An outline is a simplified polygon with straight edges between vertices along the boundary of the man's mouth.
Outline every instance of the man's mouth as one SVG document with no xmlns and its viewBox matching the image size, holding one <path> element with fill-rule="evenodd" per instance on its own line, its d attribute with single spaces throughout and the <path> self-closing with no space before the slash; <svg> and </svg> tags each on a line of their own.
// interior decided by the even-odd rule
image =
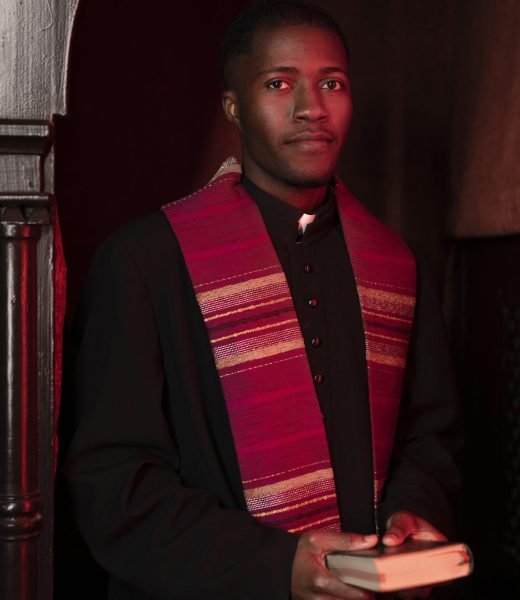
<svg viewBox="0 0 520 600">
<path fill-rule="evenodd" d="M 334 141 L 334 137 L 328 132 L 324 131 L 303 131 L 288 137 L 285 143 L 288 144 L 309 144 L 310 146 L 314 145 L 318 146 L 332 143 Z"/>
</svg>

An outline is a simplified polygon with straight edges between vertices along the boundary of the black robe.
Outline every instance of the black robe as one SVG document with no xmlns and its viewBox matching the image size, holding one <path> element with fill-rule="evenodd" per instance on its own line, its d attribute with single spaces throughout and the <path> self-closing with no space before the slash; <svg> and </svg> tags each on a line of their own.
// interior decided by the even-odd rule
<svg viewBox="0 0 520 600">
<path fill-rule="evenodd" d="M 178 244 L 164 216 L 158 213 L 124 226 L 102 245 L 95 258 L 77 315 L 76 330 L 79 348 L 74 394 L 78 412 L 77 429 L 68 454 L 66 470 L 78 525 L 96 559 L 110 574 L 110 598 L 119 600 L 224 598 L 229 599 L 288 600 L 291 568 L 298 536 L 257 524 L 247 513 L 228 418 L 207 335 Z M 447 496 L 458 484 L 450 454 L 458 444 L 451 373 L 439 311 L 427 278 L 420 274 L 416 315 L 397 441 L 379 518 L 383 522 L 395 510 L 412 510 L 446 531 Z M 331 432 L 340 430 L 342 417 L 332 403 L 324 406 L 330 448 L 344 528 L 361 531 L 373 530 L 373 508 L 369 498 L 371 470 L 361 469 L 353 477 L 344 465 L 365 464 L 370 445 L 366 418 L 350 425 L 346 441 Z M 294 295 L 297 285 L 276 237 L 276 226 L 261 198 L 256 198 Z M 367 406 L 366 374 L 353 367 L 348 372 L 353 406 Z M 362 354 L 361 318 L 354 318 L 352 346 Z M 342 492 L 351 486 L 353 502 L 342 507 Z M 365 447 L 356 455 L 356 443 Z"/>
</svg>

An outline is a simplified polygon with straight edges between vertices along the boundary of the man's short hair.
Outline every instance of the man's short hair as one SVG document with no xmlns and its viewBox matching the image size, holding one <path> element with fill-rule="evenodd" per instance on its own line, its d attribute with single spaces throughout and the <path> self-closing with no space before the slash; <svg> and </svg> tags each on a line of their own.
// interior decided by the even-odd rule
<svg viewBox="0 0 520 600">
<path fill-rule="evenodd" d="M 231 62 L 236 58 L 250 53 L 252 48 L 252 41 L 256 33 L 262 29 L 272 29 L 291 26 L 306 25 L 327 29 L 339 36 L 349 60 L 350 54 L 347 41 L 341 28 L 332 16 L 321 8 L 315 5 L 295 0 L 267 0 L 245 9 L 232 23 L 228 29 L 221 43 L 221 67 L 226 89 L 231 85 Z"/>
</svg>

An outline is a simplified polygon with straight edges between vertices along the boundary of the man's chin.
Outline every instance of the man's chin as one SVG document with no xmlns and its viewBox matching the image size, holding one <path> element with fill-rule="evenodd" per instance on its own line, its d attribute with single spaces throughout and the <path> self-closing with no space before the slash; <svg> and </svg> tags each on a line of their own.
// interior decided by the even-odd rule
<svg viewBox="0 0 520 600">
<path fill-rule="evenodd" d="M 330 182 L 334 175 L 335 169 L 330 162 L 320 165 L 310 161 L 296 166 L 296 164 L 286 164 L 284 169 L 280 170 L 280 174 L 285 183 L 293 187 L 306 189 L 311 188 L 319 188 L 325 186 Z"/>
</svg>

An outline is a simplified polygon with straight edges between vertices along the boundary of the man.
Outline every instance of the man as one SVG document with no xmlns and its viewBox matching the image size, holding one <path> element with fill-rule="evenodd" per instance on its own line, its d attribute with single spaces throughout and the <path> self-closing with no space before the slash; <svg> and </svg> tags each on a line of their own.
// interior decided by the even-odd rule
<svg viewBox="0 0 520 600">
<path fill-rule="evenodd" d="M 385 545 L 400 545 L 407 537 L 442 540 L 448 527 L 446 496 L 458 482 L 449 454 L 455 447 L 453 395 L 439 315 L 429 285 L 404 243 L 363 209 L 334 175 L 352 115 L 347 46 L 336 23 L 319 9 L 292 2 L 262 4 L 243 13 L 231 27 L 223 43 L 225 117 L 238 127 L 242 144 L 242 170 L 230 160 L 207 187 L 149 217 L 124 227 L 102 246 L 95 259 L 77 320 L 80 344 L 76 390 L 80 419 L 66 466 L 79 526 L 96 559 L 110 572 L 110 599 L 245 599 L 370 598 L 371 594 L 342 583 L 325 569 L 324 556 L 331 551 L 373 547 L 380 537 Z"/>
</svg>

